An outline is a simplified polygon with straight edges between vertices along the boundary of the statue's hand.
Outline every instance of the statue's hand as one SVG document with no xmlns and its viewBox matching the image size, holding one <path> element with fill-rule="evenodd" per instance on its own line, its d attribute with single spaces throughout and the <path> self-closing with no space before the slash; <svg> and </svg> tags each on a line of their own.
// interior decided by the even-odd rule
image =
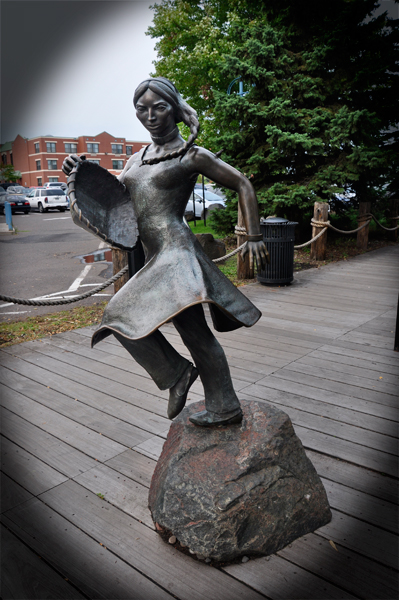
<svg viewBox="0 0 399 600">
<path fill-rule="evenodd" d="M 250 270 L 252 270 L 254 265 L 254 258 L 255 258 L 258 273 L 261 269 L 265 269 L 266 264 L 270 263 L 270 259 L 268 251 L 263 241 L 248 241 L 246 245 L 243 249 L 240 256 L 244 259 L 247 253 L 249 253 Z"/>
<path fill-rule="evenodd" d="M 65 158 L 63 162 L 62 169 L 64 173 L 68 176 L 69 176 L 73 168 L 80 162 L 86 158 L 83 154 L 80 158 L 78 155 L 72 154 Z"/>
</svg>

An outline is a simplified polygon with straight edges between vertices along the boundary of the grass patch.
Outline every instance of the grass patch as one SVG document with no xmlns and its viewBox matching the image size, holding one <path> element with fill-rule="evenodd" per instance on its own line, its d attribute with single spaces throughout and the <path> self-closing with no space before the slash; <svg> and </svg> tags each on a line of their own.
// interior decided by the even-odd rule
<svg viewBox="0 0 399 600">
<path fill-rule="evenodd" d="M 0 347 L 4 347 L 23 342 L 36 340 L 46 336 L 52 335 L 100 323 L 107 301 L 102 302 L 88 307 L 84 306 L 36 317 L 30 317 L 23 321 L 6 322 L 0 323 Z"/>
<path fill-rule="evenodd" d="M 194 234 L 199 234 L 208 233 L 212 234 L 215 238 L 220 238 L 217 233 L 213 230 L 211 226 L 210 227 L 207 220 L 207 224 L 205 228 L 205 226 L 203 220 L 197 220 L 196 222 L 196 226 L 194 226 L 194 221 L 189 221 L 189 225 Z"/>
</svg>

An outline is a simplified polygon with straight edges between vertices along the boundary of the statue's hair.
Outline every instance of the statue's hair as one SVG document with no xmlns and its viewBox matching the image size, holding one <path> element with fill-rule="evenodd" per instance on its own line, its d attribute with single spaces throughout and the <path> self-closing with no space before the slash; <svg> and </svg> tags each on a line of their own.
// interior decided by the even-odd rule
<svg viewBox="0 0 399 600">
<path fill-rule="evenodd" d="M 185 143 L 177 150 L 164 154 L 162 157 L 144 160 L 142 164 L 156 164 L 160 162 L 183 156 L 193 144 L 199 133 L 199 123 L 197 114 L 195 110 L 185 102 L 172 82 L 165 78 L 160 77 L 150 78 L 142 82 L 135 90 L 133 101 L 135 107 L 140 97 L 149 89 L 157 94 L 173 106 L 176 124 L 182 122 L 190 128 L 190 135 Z"/>
</svg>

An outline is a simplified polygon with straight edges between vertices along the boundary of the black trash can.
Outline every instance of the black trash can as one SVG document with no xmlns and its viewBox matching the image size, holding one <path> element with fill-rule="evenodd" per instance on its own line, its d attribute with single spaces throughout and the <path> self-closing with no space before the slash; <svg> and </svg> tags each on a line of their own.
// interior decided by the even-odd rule
<svg viewBox="0 0 399 600">
<path fill-rule="evenodd" d="M 293 280 L 295 230 L 296 222 L 291 222 L 284 218 L 272 217 L 274 218 L 262 219 L 260 226 L 264 241 L 270 256 L 270 264 L 266 265 L 266 268 L 261 270 L 257 277 L 258 281 L 264 285 L 289 285 Z"/>
</svg>

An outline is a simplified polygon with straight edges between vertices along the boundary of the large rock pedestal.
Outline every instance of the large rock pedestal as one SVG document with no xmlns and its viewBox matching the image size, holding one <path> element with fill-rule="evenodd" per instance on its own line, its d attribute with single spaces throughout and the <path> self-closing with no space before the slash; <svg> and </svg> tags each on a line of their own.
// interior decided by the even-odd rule
<svg viewBox="0 0 399 600">
<path fill-rule="evenodd" d="M 149 506 L 154 521 L 174 534 L 178 540 L 196 554 L 218 561 L 228 561 L 246 554 L 268 555 L 281 549 L 295 539 L 324 525 L 331 520 L 331 514 L 324 488 L 300 441 L 296 435 L 287 414 L 265 403 L 242 401 L 244 416 L 242 424 L 221 428 L 201 428 L 189 423 L 189 415 L 204 409 L 203 403 L 195 403 L 186 408 L 172 424 L 152 479 L 149 496 Z"/>
</svg>

